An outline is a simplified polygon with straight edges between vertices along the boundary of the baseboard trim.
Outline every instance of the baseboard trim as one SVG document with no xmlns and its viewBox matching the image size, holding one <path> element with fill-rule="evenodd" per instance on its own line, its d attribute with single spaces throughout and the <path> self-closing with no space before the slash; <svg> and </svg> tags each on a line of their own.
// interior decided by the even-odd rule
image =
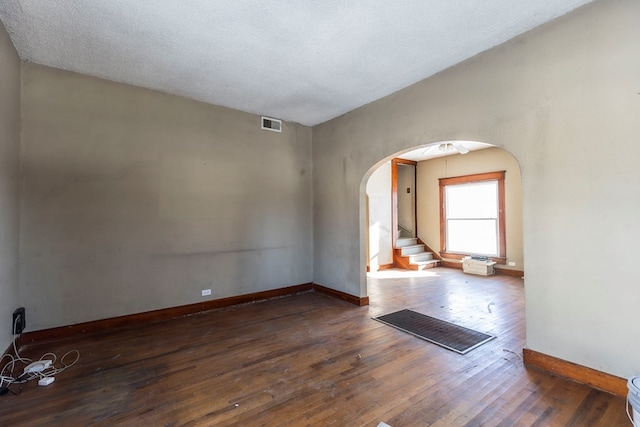
<svg viewBox="0 0 640 427">
<path fill-rule="evenodd" d="M 297 285 L 254 293 L 212 300 L 191 304 L 104 319 L 24 333 L 17 342 L 19 348 L 24 345 L 46 342 L 63 340 L 79 334 L 90 333 L 126 327 L 143 323 L 151 323 L 194 314 L 220 308 L 259 301 L 313 290 L 313 283 Z"/>
<path fill-rule="evenodd" d="M 75 324 L 23 333 L 17 340 L 16 344 L 19 349 L 26 345 L 64 340 L 78 335 L 122 328 L 143 323 L 151 323 L 199 313 L 211 310 L 280 297 L 304 292 L 315 291 L 360 306 L 369 305 L 369 297 L 360 298 L 349 294 L 312 283 L 297 285 L 254 293 L 212 300 L 203 302 L 133 314 Z"/>
<path fill-rule="evenodd" d="M 386 270 L 394 268 L 395 264 L 393 263 L 389 263 L 391 264 L 386 264 L 378 265 L 376 271 L 379 271 Z M 369 272 L 371 272 L 371 267 L 369 266 L 368 265 L 366 271 Z"/>
<path fill-rule="evenodd" d="M 534 367 L 580 383 L 586 384 L 590 386 L 615 395 L 625 397 L 628 391 L 626 379 L 609 374 L 549 355 L 525 348 L 523 351 L 523 361 L 526 366 Z"/>
<path fill-rule="evenodd" d="M 516 277 L 524 277 L 524 271 L 520 270 L 515 270 L 500 268 L 494 268 L 495 274 L 500 275 L 504 275 Z M 462 263 L 455 261 L 444 261 L 443 259 L 442 264 L 443 267 L 459 269 L 462 270 Z"/>
<path fill-rule="evenodd" d="M 494 270 L 497 275 L 503 275 L 515 277 L 520 277 L 518 278 L 524 277 L 524 271 L 520 270 L 516 270 L 500 268 L 495 268 L 494 266 Z"/>
<path fill-rule="evenodd" d="M 460 270 L 462 270 L 462 263 L 458 261 L 450 261 L 442 260 L 441 262 L 443 267 L 459 269 Z"/>
<path fill-rule="evenodd" d="M 369 305 L 369 297 L 357 297 L 353 295 L 314 283 L 313 286 L 313 290 L 317 292 L 322 293 L 327 295 L 350 303 L 356 305 L 360 306 L 364 306 Z"/>
</svg>

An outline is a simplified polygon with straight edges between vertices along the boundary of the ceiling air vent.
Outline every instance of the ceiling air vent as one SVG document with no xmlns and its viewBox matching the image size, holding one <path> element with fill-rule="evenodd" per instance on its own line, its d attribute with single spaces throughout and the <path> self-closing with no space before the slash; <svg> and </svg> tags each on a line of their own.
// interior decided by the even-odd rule
<svg viewBox="0 0 640 427">
<path fill-rule="evenodd" d="M 282 121 L 277 119 L 262 116 L 262 129 L 264 130 L 268 130 L 276 132 L 281 132 L 282 128 Z"/>
</svg>

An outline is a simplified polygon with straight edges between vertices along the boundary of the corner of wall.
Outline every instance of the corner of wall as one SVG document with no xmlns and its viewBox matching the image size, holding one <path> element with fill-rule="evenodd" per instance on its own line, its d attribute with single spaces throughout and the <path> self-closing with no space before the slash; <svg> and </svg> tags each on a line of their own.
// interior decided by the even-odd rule
<svg viewBox="0 0 640 427">
<path fill-rule="evenodd" d="M 0 113 L 0 171 L 0 255 L 0 323 L 0 353 L 10 344 L 12 337 L 11 333 L 12 313 L 17 307 L 19 303 L 18 265 L 19 249 L 19 153 L 20 131 L 20 61 L 16 50 L 3 24 L 0 21 Z"/>
</svg>

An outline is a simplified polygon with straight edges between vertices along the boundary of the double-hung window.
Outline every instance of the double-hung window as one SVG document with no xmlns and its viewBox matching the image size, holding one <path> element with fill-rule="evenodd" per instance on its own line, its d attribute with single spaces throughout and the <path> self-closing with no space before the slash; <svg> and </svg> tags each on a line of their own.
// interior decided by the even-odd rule
<svg viewBox="0 0 640 427">
<path fill-rule="evenodd" d="M 495 172 L 440 179 L 440 215 L 441 253 L 444 257 L 459 258 L 465 255 L 481 255 L 501 261 L 506 257 L 506 249 L 504 203 L 504 171 Z"/>
</svg>

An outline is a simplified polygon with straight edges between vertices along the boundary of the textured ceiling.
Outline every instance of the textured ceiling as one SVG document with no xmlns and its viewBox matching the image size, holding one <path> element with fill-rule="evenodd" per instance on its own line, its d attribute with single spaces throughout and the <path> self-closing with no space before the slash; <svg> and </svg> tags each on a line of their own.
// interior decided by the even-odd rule
<svg viewBox="0 0 640 427">
<path fill-rule="evenodd" d="M 0 0 L 0 15 L 22 59 L 54 67 L 157 90 L 231 108 L 311 125 L 320 123 L 394 92 L 580 6 L 591 0 L 296 0 Z"/>
</svg>

